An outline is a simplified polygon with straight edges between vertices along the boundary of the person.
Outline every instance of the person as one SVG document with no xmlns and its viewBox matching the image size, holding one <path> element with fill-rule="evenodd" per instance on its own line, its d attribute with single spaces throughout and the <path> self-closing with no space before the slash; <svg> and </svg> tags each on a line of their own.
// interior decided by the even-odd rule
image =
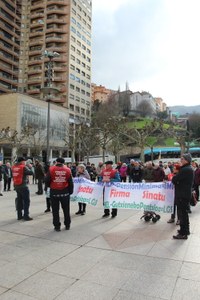
<svg viewBox="0 0 200 300">
<path fill-rule="evenodd" d="M 135 161 L 136 160 L 132 159 L 130 160 L 130 164 L 128 164 L 127 169 L 127 174 L 129 177 L 129 184 L 132 180 L 132 176 L 131 178 L 132 170 L 134 168 L 135 164 L 134 165 Z"/>
<path fill-rule="evenodd" d="M 51 212 L 51 207 L 50 192 L 50 188 L 47 188 L 46 182 L 45 180 L 45 185 L 44 189 L 46 196 L 46 208 L 44 212 L 45 213 Z M 46 162 L 45 166 L 44 167 L 45 177 L 48 172 L 50 166 L 50 162 Z"/>
<path fill-rule="evenodd" d="M 113 169 L 112 164 L 113 166 L 113 161 L 106 161 L 105 164 L 106 168 L 101 171 L 100 181 L 107 183 L 105 182 L 120 182 L 120 176 L 118 171 L 116 170 L 118 169 Z M 108 209 L 104 209 L 104 215 L 102 217 L 104 218 L 109 217 L 110 213 L 110 210 Z M 113 218 L 117 216 L 117 209 L 115 208 L 113 208 L 111 213 L 112 217 Z"/>
<path fill-rule="evenodd" d="M 11 190 L 11 186 L 12 172 L 11 166 L 9 162 L 7 162 L 5 167 L 4 170 L 4 191 L 7 191 L 5 190 L 9 191 Z"/>
<path fill-rule="evenodd" d="M 42 164 L 37 160 L 35 160 L 35 178 L 37 181 L 38 187 L 38 191 L 35 193 L 38 195 L 42 195 L 43 193 L 43 188 L 44 176 L 44 172 Z"/>
<path fill-rule="evenodd" d="M 162 182 L 165 178 L 165 174 L 163 169 L 162 166 L 161 168 L 159 164 L 155 164 L 153 168 L 153 174 L 154 180 L 152 181 L 157 182 Z"/>
<path fill-rule="evenodd" d="M 171 218 L 166 222 L 168 223 L 173 223 L 175 222 L 176 210 L 176 187 L 175 185 L 174 198 L 174 210 L 172 214 L 171 213 Z M 179 165 L 181 164 L 174 164 L 173 169 L 173 173 L 169 173 L 168 176 L 168 181 L 172 181 L 173 176 L 177 174 L 179 171 L 181 166 Z M 177 213 L 177 220 L 176 225 L 180 225 L 180 222 L 178 212 Z"/>
<path fill-rule="evenodd" d="M 45 180 L 47 188 L 50 187 L 50 196 L 52 209 L 53 219 L 54 230 L 56 231 L 60 231 L 61 224 L 60 219 L 59 213 L 60 203 L 63 211 L 64 217 L 64 218 L 65 229 L 69 231 L 71 222 L 70 213 L 70 196 L 73 192 L 73 182 L 71 170 L 66 166 L 64 165 L 65 159 L 60 157 L 56 159 L 56 163 L 54 166 L 50 166 L 49 170 L 45 178 Z"/>
<path fill-rule="evenodd" d="M 90 180 L 90 176 L 84 164 L 79 164 L 77 167 L 77 172 L 76 177 L 79 177 L 84 178 Z M 79 214 L 81 215 L 85 215 L 86 209 L 86 203 L 84 203 L 78 202 L 78 206 L 79 208 L 77 212 L 74 214 L 79 215 Z"/>
<path fill-rule="evenodd" d="M 24 157 L 18 157 L 16 162 L 12 168 L 13 180 L 15 190 L 17 194 L 16 208 L 17 210 L 17 219 L 19 220 L 24 219 L 25 221 L 29 221 L 34 220 L 29 216 L 30 198 L 30 194 L 29 189 L 27 184 L 28 182 L 28 176 L 33 174 L 33 173 L 31 169 L 31 165 L 26 165 L 26 162 Z M 24 214 L 21 214 L 23 210 Z"/>
<path fill-rule="evenodd" d="M 192 164 L 194 171 L 194 183 L 193 187 L 195 192 L 196 192 L 197 201 L 199 201 L 199 194 L 200 178 L 200 170 L 199 166 L 197 162 L 192 162 Z"/>
<path fill-rule="evenodd" d="M 142 169 L 138 161 L 134 161 L 133 163 L 133 167 L 130 169 L 129 182 L 133 182 L 138 183 L 142 181 Z"/>
<path fill-rule="evenodd" d="M 176 197 L 175 199 L 180 220 L 180 230 L 178 230 L 178 234 L 173 236 L 174 239 L 187 239 L 189 234 L 190 234 L 189 225 L 189 221 L 188 208 L 192 195 L 192 189 L 194 178 L 194 172 L 191 166 L 191 164 L 192 158 L 190 153 L 186 153 L 182 155 L 181 160 L 181 164 L 180 171 L 172 178 L 172 182 L 175 186 L 176 193 Z"/>
<path fill-rule="evenodd" d="M 100 175 L 104 167 L 104 166 L 103 162 L 99 162 L 97 168 L 96 167 L 97 180 L 99 183 L 101 176 Z"/>
<path fill-rule="evenodd" d="M 127 178 L 127 167 L 126 163 L 123 163 L 119 170 L 118 169 L 120 176 L 121 182 L 126 182 Z"/>
<path fill-rule="evenodd" d="M 0 196 L 3 196 L 2 192 L 3 186 L 3 176 L 4 172 L 3 163 L 4 162 L 0 161 Z"/>
<path fill-rule="evenodd" d="M 95 182 L 96 181 L 97 173 L 96 168 L 94 163 L 92 163 L 91 166 L 91 170 L 90 175 L 91 181 Z"/>
<path fill-rule="evenodd" d="M 165 174 L 165 179 L 167 180 L 168 179 L 168 175 L 172 173 L 170 168 L 169 167 L 167 163 L 164 163 L 163 168 L 163 170 Z"/>
<path fill-rule="evenodd" d="M 144 180 L 146 182 L 154 182 L 154 175 L 155 175 L 152 162 L 150 161 L 146 162 L 146 163 L 143 170 L 142 176 L 142 180 Z"/>
</svg>

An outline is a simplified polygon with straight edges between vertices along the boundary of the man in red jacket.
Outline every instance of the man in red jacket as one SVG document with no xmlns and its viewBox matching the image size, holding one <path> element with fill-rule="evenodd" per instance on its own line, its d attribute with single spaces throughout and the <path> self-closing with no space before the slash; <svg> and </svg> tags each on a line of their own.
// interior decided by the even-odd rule
<svg viewBox="0 0 200 300">
<path fill-rule="evenodd" d="M 61 224 L 60 222 L 59 211 L 60 203 L 63 210 L 64 218 L 65 229 L 68 230 L 70 229 L 71 218 L 70 217 L 70 196 L 73 192 L 73 181 L 71 171 L 68 167 L 64 165 L 64 161 L 65 162 L 63 158 L 58 158 L 56 159 L 56 163 L 55 165 L 50 167 L 45 180 L 46 182 L 47 187 L 50 187 L 50 196 L 52 208 L 53 219 L 53 223 L 55 231 L 60 231 Z"/>
<path fill-rule="evenodd" d="M 16 202 L 17 216 L 18 220 L 24 219 L 26 221 L 30 221 L 33 219 L 29 216 L 30 198 L 30 194 L 29 189 L 27 185 L 28 181 L 27 176 L 29 175 L 33 175 L 33 173 L 31 169 L 31 165 L 26 165 L 26 163 L 25 158 L 22 157 L 18 157 L 17 161 L 13 167 L 12 168 L 13 179 L 14 187 L 16 191 L 17 195 Z M 22 216 L 22 211 L 24 211 L 24 213 Z"/>
</svg>

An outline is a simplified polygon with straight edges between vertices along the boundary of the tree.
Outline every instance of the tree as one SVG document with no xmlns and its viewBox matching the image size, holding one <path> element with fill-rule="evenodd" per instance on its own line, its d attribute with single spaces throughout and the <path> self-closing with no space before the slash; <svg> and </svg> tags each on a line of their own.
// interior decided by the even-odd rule
<svg viewBox="0 0 200 300">
<path fill-rule="evenodd" d="M 143 100 L 137 107 L 137 111 L 139 112 L 142 117 L 151 116 L 153 114 L 153 110 L 150 103 L 146 100 Z"/>
<path fill-rule="evenodd" d="M 190 115 L 188 119 L 189 124 L 192 136 L 195 140 L 199 140 L 200 138 L 200 114 L 198 113 L 194 113 Z"/>
</svg>

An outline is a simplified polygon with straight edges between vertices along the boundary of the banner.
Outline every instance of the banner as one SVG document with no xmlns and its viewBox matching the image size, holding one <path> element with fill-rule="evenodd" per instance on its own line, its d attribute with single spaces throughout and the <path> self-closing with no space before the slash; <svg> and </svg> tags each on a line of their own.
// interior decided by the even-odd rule
<svg viewBox="0 0 200 300">
<path fill-rule="evenodd" d="M 150 211 L 168 213 L 173 213 L 174 205 L 174 191 L 173 184 L 170 182 L 146 183 L 123 183 L 115 182 L 117 183 L 106 184 L 104 198 L 104 207 L 107 208 L 128 209 L 132 209 Z"/>
<path fill-rule="evenodd" d="M 101 199 L 102 199 L 103 191 L 104 184 L 100 182 L 99 183 L 88 180 L 84 178 L 74 178 L 74 191 L 72 195 L 70 196 L 70 200 L 76 202 L 80 202 L 92 205 L 93 206 L 97 206 L 98 201 Z"/>
<path fill-rule="evenodd" d="M 145 183 L 129 183 L 115 182 L 111 183 L 93 182 L 89 180 L 82 178 L 74 178 L 74 193 L 70 197 L 71 201 L 75 201 L 84 203 L 89 204 L 93 206 L 97 206 L 98 201 L 102 199 L 104 192 L 104 207 L 110 209 L 114 208 L 121 209 L 127 209 L 144 210 L 153 211 L 157 213 L 161 212 L 166 213 L 173 213 L 174 205 L 174 188 L 172 182 Z"/>
</svg>

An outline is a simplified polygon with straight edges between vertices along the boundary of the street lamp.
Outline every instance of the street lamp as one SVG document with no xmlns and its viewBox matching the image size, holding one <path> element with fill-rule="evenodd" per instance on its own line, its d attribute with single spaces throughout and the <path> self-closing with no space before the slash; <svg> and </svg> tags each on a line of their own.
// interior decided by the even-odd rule
<svg viewBox="0 0 200 300">
<path fill-rule="evenodd" d="M 47 164 L 49 162 L 50 152 L 50 147 L 49 143 L 50 139 L 50 103 L 52 96 L 53 93 L 58 93 L 59 91 L 57 88 L 53 87 L 52 88 L 53 70 L 53 58 L 58 57 L 60 54 L 56 52 L 52 52 L 47 50 L 45 50 L 43 54 L 44 58 L 48 58 L 48 62 L 46 63 L 46 67 L 45 76 L 47 79 L 47 86 L 42 88 L 41 91 L 42 89 L 43 94 L 46 94 L 46 101 L 48 102 L 47 119 L 47 153 L 46 160 Z"/>
</svg>

